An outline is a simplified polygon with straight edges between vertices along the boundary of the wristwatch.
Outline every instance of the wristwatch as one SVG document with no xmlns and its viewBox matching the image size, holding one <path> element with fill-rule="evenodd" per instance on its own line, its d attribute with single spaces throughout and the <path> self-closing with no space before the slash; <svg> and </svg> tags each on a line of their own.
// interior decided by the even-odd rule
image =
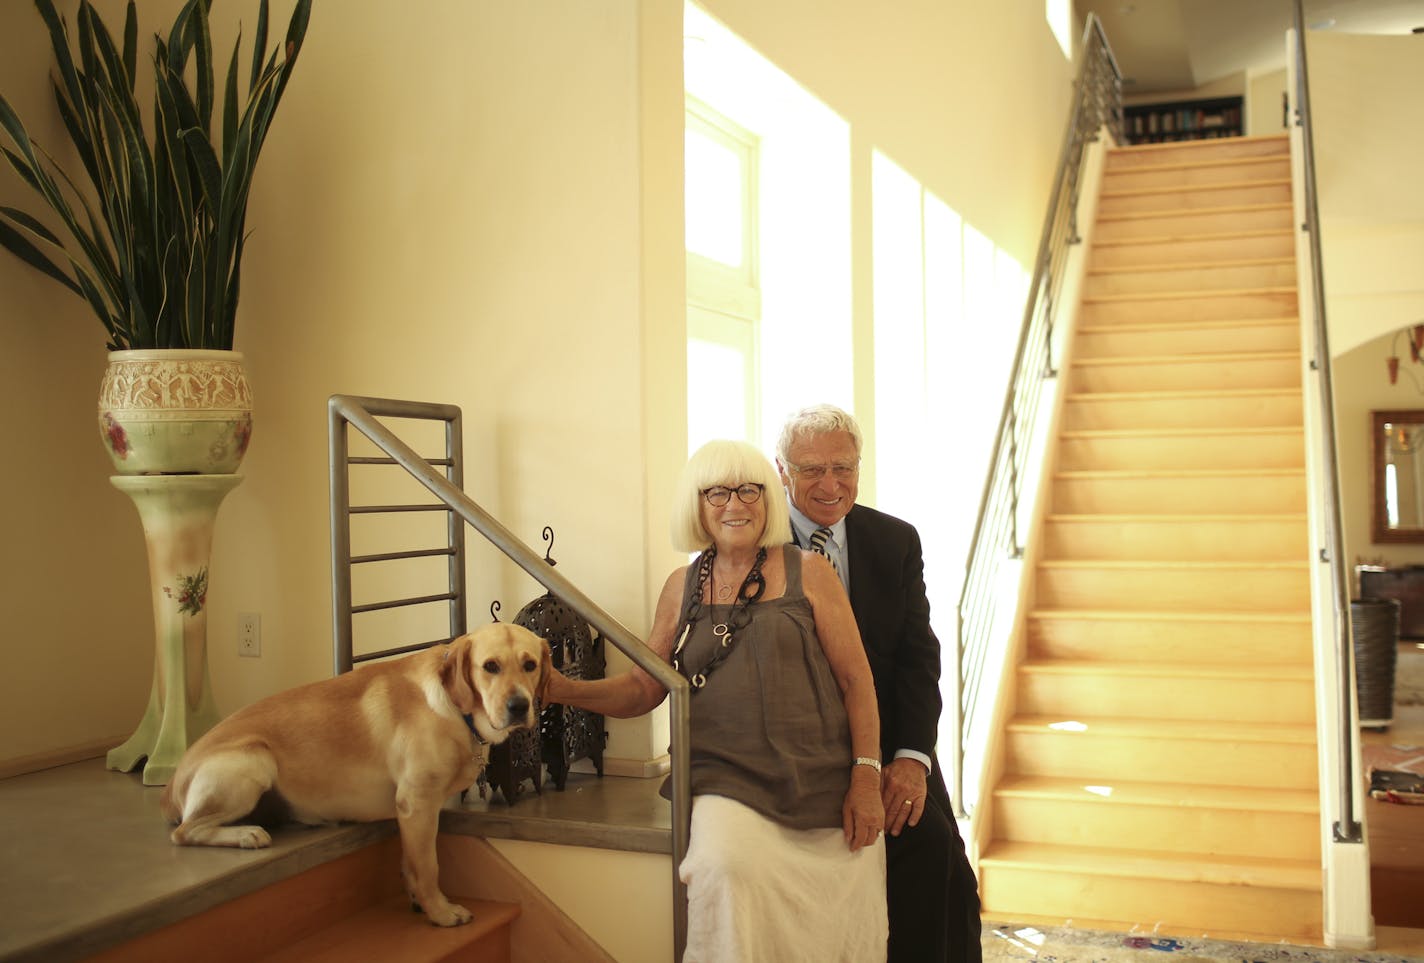
<svg viewBox="0 0 1424 963">
<path fill-rule="evenodd" d="M 862 756 L 854 757 L 853 763 L 853 767 L 862 765 L 872 767 L 878 774 L 881 770 L 881 763 L 877 758 Z"/>
</svg>

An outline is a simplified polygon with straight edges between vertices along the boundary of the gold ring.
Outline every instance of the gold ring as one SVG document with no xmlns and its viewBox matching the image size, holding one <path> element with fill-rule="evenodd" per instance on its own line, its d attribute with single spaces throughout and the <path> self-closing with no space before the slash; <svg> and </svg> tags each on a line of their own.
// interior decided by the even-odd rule
<svg viewBox="0 0 1424 963">
<path fill-rule="evenodd" d="M 907 799 L 903 801 L 903 806 L 912 806 L 913 804 L 912 800 Z"/>
</svg>

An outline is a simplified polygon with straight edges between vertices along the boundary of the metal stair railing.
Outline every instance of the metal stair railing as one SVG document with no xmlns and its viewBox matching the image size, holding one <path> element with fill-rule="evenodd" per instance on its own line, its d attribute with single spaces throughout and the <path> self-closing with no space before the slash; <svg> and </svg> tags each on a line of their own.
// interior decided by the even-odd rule
<svg viewBox="0 0 1424 963">
<path fill-rule="evenodd" d="M 1054 328 L 1070 249 L 1081 242 L 1076 218 L 1083 158 L 1088 144 L 1097 140 L 1104 125 L 1120 140 L 1122 128 L 1121 75 L 1100 21 L 1090 12 L 1082 35 L 1081 54 L 1071 106 L 997 434 L 969 550 L 964 582 L 958 606 L 956 664 L 960 695 L 951 724 L 955 743 L 953 756 L 954 804 L 960 817 L 971 808 L 964 799 L 964 769 L 967 745 L 986 682 L 1001 562 L 1023 557 L 1017 519 L 1029 439 L 1037 421 L 1042 384 L 1057 375 L 1053 353 Z"/>
<path fill-rule="evenodd" d="M 466 631 L 464 524 L 468 524 L 669 691 L 672 795 L 672 897 L 676 959 L 681 959 L 687 935 L 687 890 L 677 874 L 689 842 L 691 799 L 687 749 L 690 743 L 688 683 L 624 626 L 596 604 L 463 492 L 462 412 L 455 406 L 334 394 L 328 401 L 330 501 L 335 672 L 348 671 L 355 662 L 386 657 L 451 641 Z M 354 614 L 443 601 L 448 603 L 451 637 L 358 655 L 353 653 Z M 352 605 L 352 566 L 381 561 L 449 556 L 447 593 Z M 449 513 L 445 546 L 411 551 L 352 556 L 350 521 L 354 515 L 432 511 Z M 351 506 L 349 469 L 354 465 L 399 465 L 438 499 L 438 504 Z M 440 421 L 445 423 L 445 457 L 426 460 L 379 421 L 379 417 Z M 347 427 L 354 427 L 384 453 L 385 457 L 350 457 Z"/>
<path fill-rule="evenodd" d="M 1330 566 L 1334 649 L 1333 654 L 1338 673 L 1337 710 L 1340 723 L 1336 748 L 1339 764 L 1339 810 L 1332 829 L 1335 843 L 1363 843 L 1363 831 L 1359 820 L 1353 739 L 1356 721 L 1353 709 L 1354 684 L 1353 647 L 1349 615 L 1350 587 L 1346 567 L 1340 504 L 1338 453 L 1334 417 L 1333 388 L 1322 267 L 1318 203 L 1305 45 L 1305 26 L 1301 0 L 1294 0 L 1294 35 L 1296 70 L 1296 124 L 1301 128 L 1303 175 L 1306 221 L 1300 228 L 1309 235 L 1314 317 L 1310 370 L 1316 375 L 1320 405 L 1320 440 L 1323 450 L 1320 493 L 1324 531 L 1320 561 Z"/>
</svg>

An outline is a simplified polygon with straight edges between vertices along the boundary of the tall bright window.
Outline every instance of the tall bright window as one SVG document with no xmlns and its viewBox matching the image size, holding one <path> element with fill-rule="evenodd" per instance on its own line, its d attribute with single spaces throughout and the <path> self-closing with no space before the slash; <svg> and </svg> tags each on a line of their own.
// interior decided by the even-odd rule
<svg viewBox="0 0 1424 963">
<path fill-rule="evenodd" d="M 786 416 L 809 403 L 829 402 L 853 409 L 850 129 L 845 120 L 702 8 L 689 1 L 684 8 L 684 75 L 687 100 L 686 187 L 689 360 L 689 443 L 694 448 L 710 437 L 742 437 L 770 455 Z"/>
<path fill-rule="evenodd" d="M 754 439 L 758 407 L 758 326 L 762 310 L 759 283 L 757 204 L 758 140 L 754 135 L 691 96 L 687 100 L 685 196 L 688 309 L 688 405 L 690 450 L 715 437 Z"/>
<path fill-rule="evenodd" d="M 1059 44 L 1065 57 L 1071 60 L 1072 56 L 1072 5 L 1071 0 L 1045 0 L 1046 5 L 1045 12 L 1048 24 Z"/>
</svg>

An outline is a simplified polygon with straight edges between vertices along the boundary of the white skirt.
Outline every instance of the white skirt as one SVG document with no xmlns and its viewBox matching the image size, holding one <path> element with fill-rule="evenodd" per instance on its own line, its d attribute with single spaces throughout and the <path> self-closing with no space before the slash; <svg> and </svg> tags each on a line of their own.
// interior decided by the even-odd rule
<svg viewBox="0 0 1424 963">
<path fill-rule="evenodd" d="M 693 799 L 689 850 L 678 871 L 689 892 L 688 937 L 684 963 L 884 963 L 888 931 L 885 892 L 885 849 L 883 839 L 852 854 L 840 829 L 793 830 L 783 827 L 730 798 L 703 794 Z"/>
</svg>

